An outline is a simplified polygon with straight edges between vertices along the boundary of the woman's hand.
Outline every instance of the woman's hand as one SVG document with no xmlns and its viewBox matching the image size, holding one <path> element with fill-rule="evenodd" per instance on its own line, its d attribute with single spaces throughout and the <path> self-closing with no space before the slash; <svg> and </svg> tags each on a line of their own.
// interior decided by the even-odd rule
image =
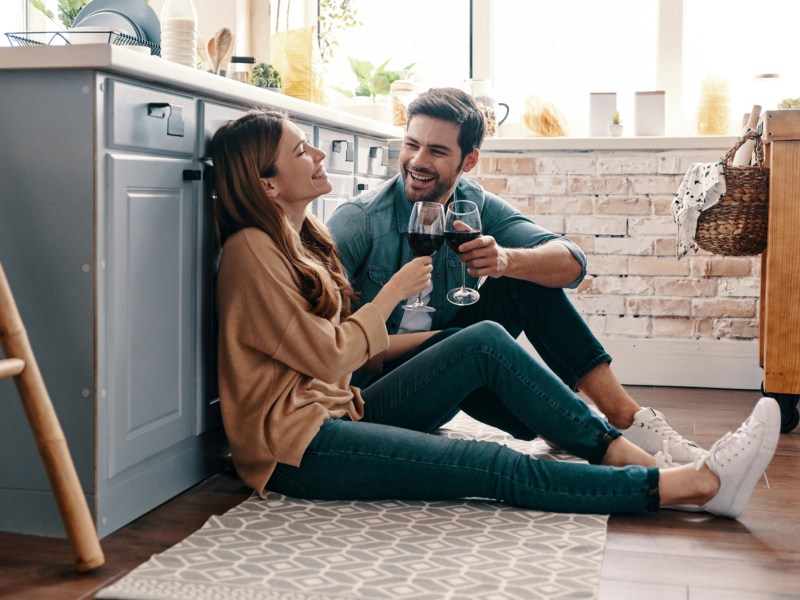
<svg viewBox="0 0 800 600">
<path fill-rule="evenodd" d="M 422 256 L 414 259 L 402 267 L 383 287 L 373 300 L 372 303 L 377 306 L 384 316 L 387 320 L 395 306 L 403 300 L 411 297 L 425 289 L 430 284 L 432 269 L 432 258 L 428 256 Z"/>
<path fill-rule="evenodd" d="M 392 277 L 386 285 L 394 287 L 399 295 L 398 302 L 404 299 L 415 295 L 425 289 L 430 284 L 432 269 L 432 258 L 429 256 L 422 256 L 414 259 L 405 265 L 396 273 Z"/>
</svg>

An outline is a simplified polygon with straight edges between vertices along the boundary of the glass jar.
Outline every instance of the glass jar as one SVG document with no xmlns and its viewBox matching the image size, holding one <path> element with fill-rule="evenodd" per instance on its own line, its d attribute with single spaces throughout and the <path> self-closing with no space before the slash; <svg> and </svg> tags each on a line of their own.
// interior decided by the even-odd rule
<svg viewBox="0 0 800 600">
<path fill-rule="evenodd" d="M 250 72 L 255 64 L 255 58 L 247 56 L 232 56 L 230 60 L 230 70 L 227 77 L 248 84 Z"/>
<path fill-rule="evenodd" d="M 702 135 L 726 135 L 730 133 L 731 125 L 731 107 L 729 89 L 727 81 L 721 78 L 708 77 L 701 83 L 701 91 L 697 113 L 697 134 Z"/>
<path fill-rule="evenodd" d="M 416 86 L 413 81 L 405 79 L 399 79 L 391 83 L 390 88 L 390 92 L 392 108 L 392 123 L 397 126 L 402 127 L 407 127 L 407 110 L 408 106 L 418 95 Z"/>
</svg>

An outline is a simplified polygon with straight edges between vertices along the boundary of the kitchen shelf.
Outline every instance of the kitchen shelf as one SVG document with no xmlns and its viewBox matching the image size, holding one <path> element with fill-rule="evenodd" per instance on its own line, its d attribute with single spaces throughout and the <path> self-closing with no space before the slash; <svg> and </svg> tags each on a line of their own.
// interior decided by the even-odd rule
<svg viewBox="0 0 800 600">
<path fill-rule="evenodd" d="M 8 32 L 4 34 L 12 46 L 66 45 L 80 43 L 77 38 L 69 39 L 73 36 L 82 36 L 88 40 L 87 36 L 103 36 L 103 43 L 124 46 L 139 46 L 149 48 L 151 55 L 160 56 L 161 50 L 159 45 L 136 37 L 113 30 L 103 31 L 87 31 L 72 30 L 68 31 L 44 31 Z"/>
</svg>

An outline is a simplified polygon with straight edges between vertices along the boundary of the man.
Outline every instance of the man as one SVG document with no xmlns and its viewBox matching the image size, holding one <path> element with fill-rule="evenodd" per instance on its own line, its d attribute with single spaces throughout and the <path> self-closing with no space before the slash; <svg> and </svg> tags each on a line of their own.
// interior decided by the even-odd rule
<svg viewBox="0 0 800 600">
<path fill-rule="evenodd" d="M 413 202 L 432 201 L 445 205 L 453 199 L 475 201 L 482 219 L 482 236 L 461 245 L 457 254 L 443 247 L 434 257 L 433 283 L 422 296 L 436 311 L 432 313 L 406 311 L 397 306 L 386 324 L 393 341 L 388 355 L 406 361 L 440 338 L 439 329 L 464 327 L 483 320 L 497 321 L 515 338 L 523 332 L 545 362 L 568 387 L 583 392 L 622 434 L 651 454 L 663 451 L 677 463 L 691 462 L 702 449 L 677 434 L 658 411 L 640 406 L 624 389 L 609 366 L 611 359 L 570 302 L 563 289 L 576 287 L 586 274 L 586 256 L 573 242 L 539 227 L 500 198 L 482 189 L 478 184 L 462 177 L 477 165 L 485 126 L 481 111 L 469 95 L 455 88 L 433 88 L 409 104 L 407 132 L 399 154 L 399 174 L 374 191 L 367 192 L 338 208 L 327 223 L 337 243 L 343 263 L 362 303 L 370 301 L 394 272 L 414 257 L 407 241 L 407 228 Z M 537 433 L 521 431 L 514 415 L 501 413 L 500 405 L 478 396 L 466 400 L 461 408 L 469 414 L 481 413 L 481 419 L 521 438 L 529 439 Z M 483 277 L 479 302 L 462 308 L 446 301 L 446 292 L 460 284 L 462 259 L 466 263 L 468 285 L 474 288 Z"/>
</svg>

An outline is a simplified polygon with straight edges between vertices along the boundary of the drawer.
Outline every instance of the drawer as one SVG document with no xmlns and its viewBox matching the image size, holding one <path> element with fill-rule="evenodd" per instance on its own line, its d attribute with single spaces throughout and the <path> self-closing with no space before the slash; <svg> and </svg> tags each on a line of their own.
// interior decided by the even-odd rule
<svg viewBox="0 0 800 600">
<path fill-rule="evenodd" d="M 388 178 L 373 177 L 358 175 L 354 181 L 353 195 L 356 196 L 364 192 L 374 190 L 384 184 Z"/>
<path fill-rule="evenodd" d="M 316 200 L 312 208 L 316 216 L 324 222 L 331 216 L 336 208 L 343 203 L 351 199 L 354 182 L 353 178 L 349 176 L 329 174 L 329 180 L 332 185 L 332 191 Z"/>
<path fill-rule="evenodd" d="M 325 162 L 327 171 L 342 173 L 353 174 L 355 167 L 355 134 L 320 127 L 317 130 L 317 147 L 325 152 L 328 155 Z"/>
<path fill-rule="evenodd" d="M 193 98 L 146 87 L 108 79 L 107 110 L 108 143 L 110 147 L 127 148 L 151 151 L 186 154 L 192 154 L 196 137 L 196 103 Z"/>
<path fill-rule="evenodd" d="M 356 141 L 357 150 L 356 163 L 356 174 L 363 175 L 381 177 L 386 177 L 388 173 L 389 154 L 388 141 L 362 136 L 357 136 Z"/>
<path fill-rule="evenodd" d="M 200 101 L 203 107 L 203 123 L 202 136 L 199 143 L 199 153 L 202 159 L 209 158 L 210 143 L 214 135 L 218 129 L 229 121 L 234 120 L 246 114 L 247 110 L 240 108 L 204 101 Z"/>
</svg>

